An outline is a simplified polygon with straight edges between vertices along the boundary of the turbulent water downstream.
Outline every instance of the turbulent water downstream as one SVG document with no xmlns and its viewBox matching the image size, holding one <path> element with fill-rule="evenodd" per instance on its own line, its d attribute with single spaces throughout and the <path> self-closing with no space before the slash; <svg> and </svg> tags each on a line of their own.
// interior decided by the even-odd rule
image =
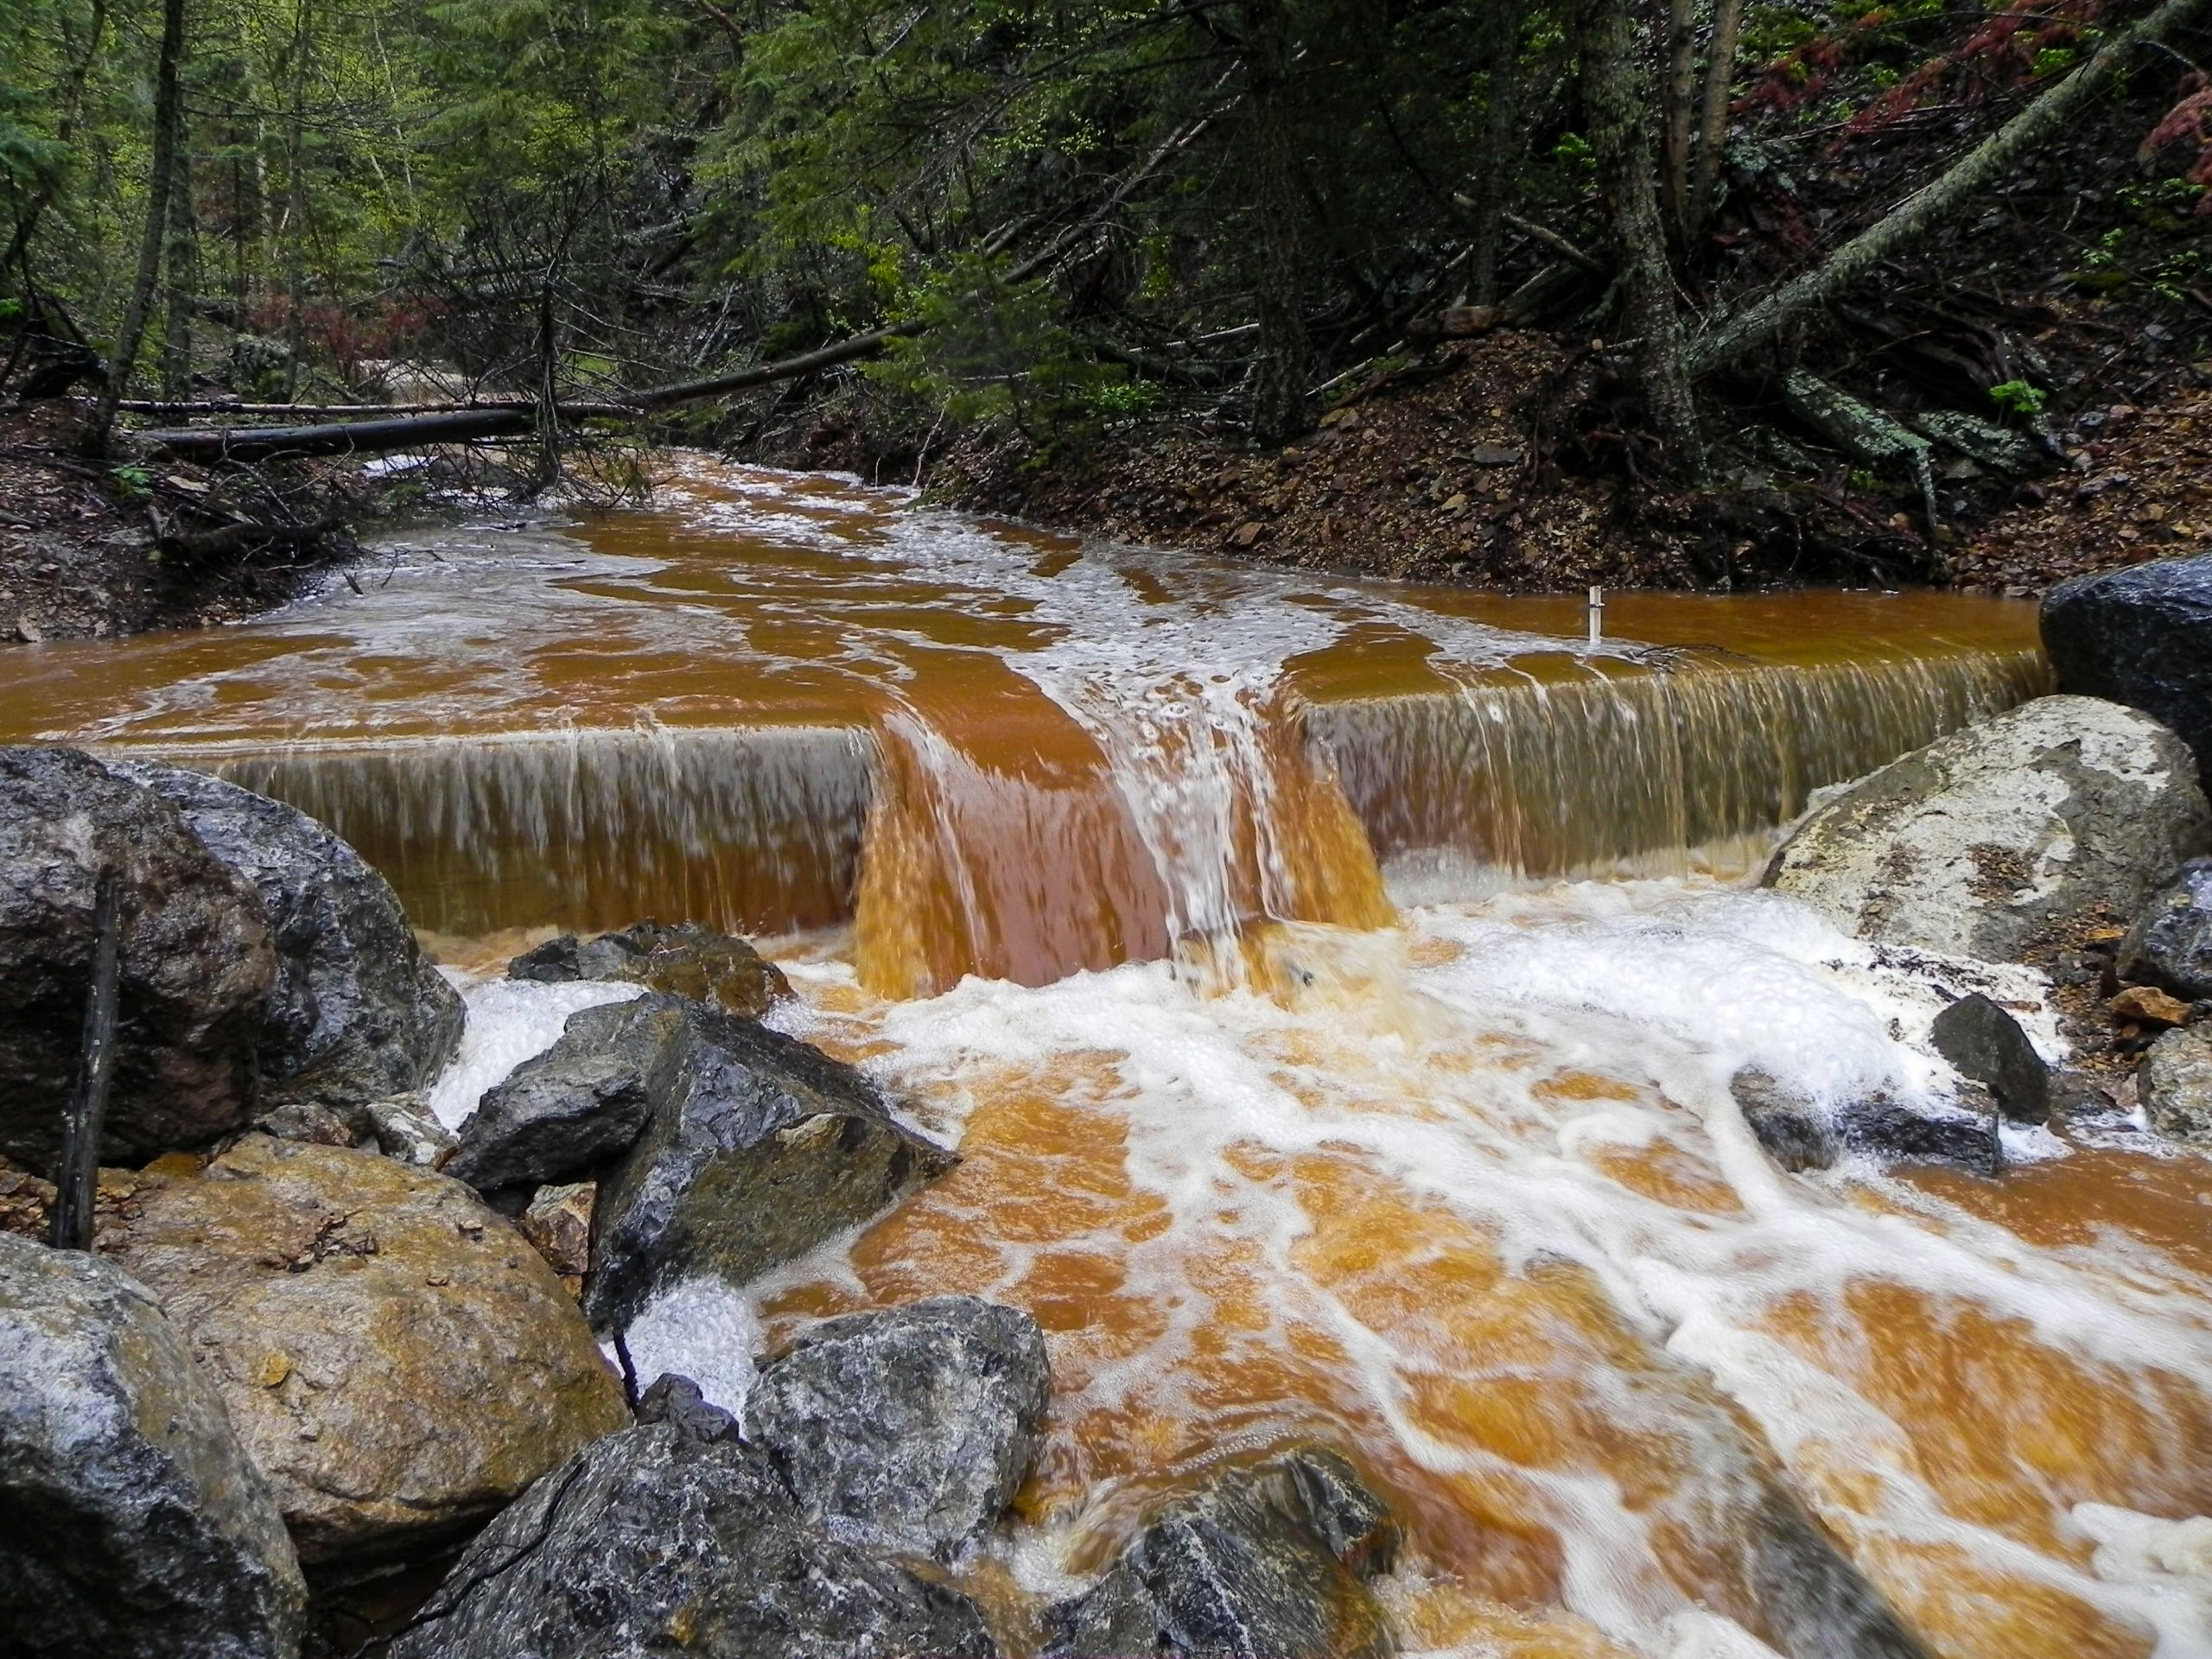
<svg viewBox="0 0 2212 1659">
<path fill-rule="evenodd" d="M 1094 548 L 917 511 L 892 492 L 691 465 L 658 508 L 571 531 L 451 534 L 395 544 L 349 588 L 221 632 L 43 649 L 0 692 L 0 733 L 195 758 L 319 814 L 383 868 L 448 962 L 484 969 L 547 929 L 687 918 L 770 937 L 802 997 L 779 1021 L 893 1082 L 963 1164 L 879 1222 L 743 1294 L 707 1287 L 635 1337 L 741 1392 L 748 1350 L 823 1313 L 965 1290 L 1027 1307 L 1052 1338 L 1053 1417 L 1013 1537 L 974 1586 L 1003 1609 L 1097 1571 L 1151 1501 L 1229 1460 L 1310 1437 L 1347 1448 L 1408 1523 L 1387 1603 L 1404 1649 L 1505 1656 L 1853 1654 L 1852 1590 L 1822 1570 L 1810 1514 L 1936 1653 L 1981 1658 L 2212 1653 L 2212 1172 L 2199 1160 L 2014 1130 L 2008 1177 L 1778 1173 L 1745 1129 L 1726 1080 L 1750 1062 L 1829 1099 L 1873 1088 L 1935 1101 L 1951 1086 L 1925 1039 L 1942 984 L 2035 1001 L 2028 976 L 1883 955 L 1740 880 L 1809 795 L 2041 688 L 2029 608 L 1940 596 L 1618 597 L 1592 648 L 1578 604 L 1362 584 Z M 442 1111 L 556 1032 L 563 1012 L 492 980 Z"/>
</svg>

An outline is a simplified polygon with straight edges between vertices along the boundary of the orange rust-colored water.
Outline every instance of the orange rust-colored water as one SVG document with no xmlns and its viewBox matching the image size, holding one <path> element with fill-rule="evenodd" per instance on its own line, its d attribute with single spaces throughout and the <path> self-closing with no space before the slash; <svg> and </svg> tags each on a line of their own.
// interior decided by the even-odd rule
<svg viewBox="0 0 2212 1659">
<path fill-rule="evenodd" d="M 1379 585 L 1107 549 L 919 512 L 897 493 L 687 463 L 657 509 L 547 531 L 417 535 L 314 603 L 220 632 L 19 651 L 0 693 L 0 738 L 71 740 L 205 760 L 308 806 L 362 846 L 457 958 L 487 966 L 545 929 L 679 917 L 772 932 L 801 996 L 785 1021 L 878 1073 L 964 1161 L 866 1229 L 745 1292 L 776 1341 L 823 1313 L 963 1290 L 1027 1306 L 1046 1329 L 1056 1381 L 1043 1453 L 990 1573 L 1041 1595 L 1079 1585 L 1164 1496 L 1301 1437 L 1344 1447 L 1407 1522 L 1408 1561 L 1382 1589 L 1400 1646 L 1478 1656 L 1856 1655 L 1850 1599 L 1878 1596 L 1944 1659 L 2212 1653 L 2212 1166 L 2119 1124 L 2019 1141 L 2009 1175 L 1780 1173 L 1758 1152 L 1726 1090 L 1735 1066 L 1755 1062 L 1826 1098 L 1877 1085 L 1940 1110 L 1948 1081 L 1925 1037 L 1939 994 L 1981 985 L 1972 964 L 1884 963 L 1785 902 L 1727 885 L 1808 795 L 2041 689 L 2030 607 L 1938 595 L 1613 596 L 1593 654 L 1579 601 Z"/>
</svg>

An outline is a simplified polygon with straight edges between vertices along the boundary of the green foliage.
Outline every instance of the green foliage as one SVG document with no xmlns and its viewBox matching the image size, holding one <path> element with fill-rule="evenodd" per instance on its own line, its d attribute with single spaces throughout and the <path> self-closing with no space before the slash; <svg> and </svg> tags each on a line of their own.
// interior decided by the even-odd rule
<svg viewBox="0 0 2212 1659">
<path fill-rule="evenodd" d="M 2009 415 L 2023 417 L 2032 417 L 2042 411 L 2048 401 L 2048 393 L 2025 380 L 2015 379 L 1992 385 L 1989 389 L 1989 396 L 1997 407 Z"/>
</svg>

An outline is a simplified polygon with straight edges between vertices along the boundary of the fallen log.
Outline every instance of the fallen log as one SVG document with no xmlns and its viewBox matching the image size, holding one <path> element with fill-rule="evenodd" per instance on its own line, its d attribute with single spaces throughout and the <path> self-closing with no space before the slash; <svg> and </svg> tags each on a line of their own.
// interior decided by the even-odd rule
<svg viewBox="0 0 2212 1659">
<path fill-rule="evenodd" d="M 446 410 L 403 417 L 327 423 L 288 427 L 149 429 L 134 435 L 142 442 L 177 459 L 253 461 L 281 455 L 304 456 L 382 453 L 414 445 L 465 442 L 492 437 L 526 435 L 538 429 L 536 404 L 523 404 Z M 564 422 L 593 418 L 631 419 L 641 411 L 633 404 L 561 404 L 556 413 Z"/>
</svg>

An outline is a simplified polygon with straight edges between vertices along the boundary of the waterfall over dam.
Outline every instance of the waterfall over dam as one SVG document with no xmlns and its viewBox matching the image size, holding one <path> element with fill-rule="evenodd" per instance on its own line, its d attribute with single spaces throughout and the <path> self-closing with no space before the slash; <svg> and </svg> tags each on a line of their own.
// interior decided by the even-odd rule
<svg viewBox="0 0 2212 1659">
<path fill-rule="evenodd" d="M 923 509 L 904 493 L 689 461 L 654 506 L 561 528 L 416 531 L 389 541 L 342 586 L 235 628 L 23 649 L 0 696 L 0 741 L 60 741 L 208 767 L 322 818 L 385 873 L 472 1003 L 469 1058 L 432 1090 L 433 1109 L 458 1123 L 505 1065 L 550 1044 L 592 988 L 504 980 L 505 961 L 550 931 L 689 919 L 757 937 L 797 989 L 771 1022 L 868 1070 L 960 1164 L 860 1229 L 748 1285 L 694 1281 L 640 1325 L 717 1387 L 827 1315 L 960 1292 L 1028 1309 L 1051 1347 L 1052 1407 L 1011 1532 L 961 1584 L 1012 1605 L 1088 1584 L 1156 1506 L 1229 1465 L 1306 1440 L 1343 1450 L 1404 1522 L 1405 1559 L 1381 1588 L 1396 1650 L 1484 1659 L 2183 1658 L 2212 1652 L 2212 1165 L 2132 1135 L 2007 1127 L 2003 1181 L 1939 1167 L 1783 1172 L 1759 1148 L 1728 1085 L 1753 1065 L 1812 1101 L 1952 1109 L 1960 1085 L 1929 1036 L 1936 1011 L 1973 990 L 2003 1002 L 2055 1054 L 2049 987 L 2028 969 L 1877 950 L 1745 879 L 1817 791 L 2048 689 L 2031 606 L 1935 594 L 1613 594 L 1593 645 L 1578 598 L 1500 597 L 1097 546 Z M 1910 1650 L 1868 1637 L 1885 1606 L 1914 1634 Z"/>
</svg>

